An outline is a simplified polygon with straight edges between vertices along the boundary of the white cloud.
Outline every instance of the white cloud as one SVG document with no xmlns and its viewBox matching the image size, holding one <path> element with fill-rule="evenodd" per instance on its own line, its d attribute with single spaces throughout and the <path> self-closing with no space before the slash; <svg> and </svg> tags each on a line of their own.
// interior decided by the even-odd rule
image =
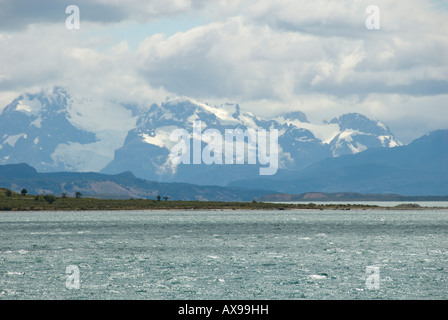
<svg viewBox="0 0 448 320">
<path fill-rule="evenodd" d="M 381 30 L 367 30 L 364 24 L 367 1 L 326 1 L 269 0 L 253 1 L 226 0 L 216 1 L 107 1 L 99 0 L 79 3 L 81 14 L 81 29 L 74 32 L 65 29 L 65 10 L 60 16 L 57 9 L 65 2 L 41 1 L 40 12 L 35 5 L 30 5 L 27 10 L 18 10 L 18 4 L 26 2 L 2 0 L 0 8 L 8 4 L 13 9 L 0 25 L 0 110 L 19 93 L 57 84 L 83 96 L 100 95 L 113 99 L 131 101 L 147 105 L 164 100 L 167 95 L 183 95 L 202 100 L 236 102 L 257 114 L 275 114 L 284 111 L 303 110 L 313 121 L 327 119 L 345 112 L 358 112 L 386 121 L 395 132 L 401 132 L 409 137 L 427 129 L 445 127 L 443 118 L 448 102 L 448 12 L 434 9 L 432 1 L 407 1 L 403 3 L 379 0 L 375 3 L 381 10 Z M 113 35 L 105 37 L 101 31 L 114 23 L 114 30 L 118 30 L 123 22 L 147 23 L 168 15 L 191 15 L 209 22 L 195 28 L 168 35 L 154 34 L 142 41 L 137 51 L 132 50 L 125 39 L 117 42 Z M 414 128 L 414 119 L 421 119 L 420 130 L 407 129 L 407 123 L 399 119 L 408 119 Z M 27 27 L 5 25 L 14 19 Z"/>
</svg>

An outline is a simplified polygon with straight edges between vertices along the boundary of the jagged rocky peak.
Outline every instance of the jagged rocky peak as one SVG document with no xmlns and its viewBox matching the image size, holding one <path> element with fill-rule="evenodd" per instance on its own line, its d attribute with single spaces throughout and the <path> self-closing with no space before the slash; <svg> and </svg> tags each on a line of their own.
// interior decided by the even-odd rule
<svg viewBox="0 0 448 320">
<path fill-rule="evenodd" d="M 282 117 L 285 119 L 283 120 L 288 120 L 293 121 L 297 120 L 304 123 L 309 123 L 309 122 L 305 114 L 306 113 L 304 113 L 300 111 L 294 111 L 283 114 Z"/>
<path fill-rule="evenodd" d="M 48 121 L 62 121 L 69 117 L 68 104 L 69 94 L 63 88 L 55 87 L 54 88 L 33 94 L 25 93 L 18 97 L 6 107 L 0 115 L 0 133 L 9 135 L 26 132 L 33 128 L 41 128 L 43 122 Z"/>
<path fill-rule="evenodd" d="M 66 90 L 60 87 L 54 87 L 51 89 L 43 90 L 38 93 L 33 94 L 27 93 L 22 94 L 6 107 L 3 113 L 13 112 L 16 111 L 21 112 L 30 116 L 35 116 L 42 112 L 51 112 L 64 110 L 70 97 Z"/>
<path fill-rule="evenodd" d="M 238 104 L 226 103 L 219 105 L 215 105 L 213 106 L 208 103 L 199 101 L 188 97 L 175 97 L 168 100 L 160 105 L 162 107 L 171 111 L 179 112 L 184 113 L 186 112 L 191 113 L 198 111 L 202 111 L 210 113 L 218 113 L 218 115 L 226 114 L 226 116 L 231 115 L 238 117 L 240 113 L 240 107 Z"/>
<path fill-rule="evenodd" d="M 6 107 L 0 115 L 0 164 L 26 162 L 36 167 L 39 171 L 56 170 L 66 170 L 66 164 L 59 161 L 54 153 L 59 145 L 69 145 L 73 143 L 90 143 L 96 141 L 95 134 L 78 129 L 70 121 L 70 95 L 60 86 L 33 94 L 22 94 Z"/>
<path fill-rule="evenodd" d="M 105 97 L 87 97 L 71 94 L 61 87 L 56 87 L 37 93 L 21 95 L 5 108 L 0 117 L 0 164 L 27 162 L 40 171 L 68 170 L 73 171 L 103 171 L 109 173 L 118 173 L 131 170 L 136 176 L 152 179 L 163 179 L 157 172 L 162 172 L 167 165 L 170 148 L 174 143 L 170 137 L 174 129 L 181 128 L 191 132 L 194 121 L 200 120 L 202 125 L 201 129 L 212 128 L 224 133 L 228 129 L 246 129 L 265 130 L 278 129 L 279 162 L 282 169 L 298 170 L 327 157 L 357 153 L 370 148 L 395 146 L 399 144 L 387 126 L 380 121 L 372 120 L 358 113 L 345 114 L 325 124 L 310 123 L 304 113 L 300 111 L 287 112 L 274 118 L 267 118 L 252 114 L 236 103 L 225 103 L 214 105 L 186 97 L 169 98 L 162 103 L 154 103 L 142 110 L 140 105 L 131 103 L 124 105 L 118 101 L 113 101 Z M 231 178 L 226 166 L 218 166 L 212 170 L 227 172 L 215 177 L 211 174 L 207 175 L 214 184 L 220 175 Z M 235 176 L 243 173 L 235 171 Z M 183 181 L 190 181 L 188 177 Z"/>
<path fill-rule="evenodd" d="M 332 119 L 328 124 L 337 124 L 340 129 L 340 133 L 335 136 L 330 143 L 330 145 L 334 157 L 346 154 L 355 154 L 363 151 L 369 148 L 388 147 L 388 148 L 403 145 L 393 134 L 388 127 L 383 122 L 376 120 L 372 120 L 361 114 L 357 113 L 350 113 L 339 116 L 341 117 Z"/>
<path fill-rule="evenodd" d="M 380 121 L 376 120 L 372 120 L 361 114 L 357 113 L 348 113 L 344 114 L 337 118 L 333 118 L 328 124 L 338 124 L 341 131 L 348 129 L 359 130 L 359 131 L 372 133 L 380 135 L 391 135 L 391 132 L 387 125 Z"/>
<path fill-rule="evenodd" d="M 188 129 L 193 125 L 193 121 L 201 120 L 205 125 L 220 128 L 223 126 L 236 126 L 241 125 L 254 127 L 258 118 L 251 113 L 242 110 L 238 104 L 230 103 L 225 103 L 218 105 L 212 105 L 208 103 L 201 102 L 191 98 L 185 97 L 177 97 L 168 99 L 159 105 L 154 104 L 145 112 L 141 114 L 137 122 L 138 126 L 161 126 L 176 125 Z"/>
</svg>

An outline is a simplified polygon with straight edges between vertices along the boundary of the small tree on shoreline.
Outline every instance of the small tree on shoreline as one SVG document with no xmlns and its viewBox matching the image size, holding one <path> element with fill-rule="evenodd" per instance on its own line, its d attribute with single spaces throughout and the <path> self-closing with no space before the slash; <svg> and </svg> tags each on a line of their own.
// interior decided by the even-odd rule
<svg viewBox="0 0 448 320">
<path fill-rule="evenodd" d="M 27 192 L 28 193 L 27 189 L 23 188 L 21 191 L 21 194 L 22 196 L 26 196 Z"/>
<path fill-rule="evenodd" d="M 56 196 L 52 195 L 44 195 L 44 197 L 43 197 L 46 202 L 50 204 L 51 204 L 56 201 L 57 197 L 56 199 Z"/>
</svg>

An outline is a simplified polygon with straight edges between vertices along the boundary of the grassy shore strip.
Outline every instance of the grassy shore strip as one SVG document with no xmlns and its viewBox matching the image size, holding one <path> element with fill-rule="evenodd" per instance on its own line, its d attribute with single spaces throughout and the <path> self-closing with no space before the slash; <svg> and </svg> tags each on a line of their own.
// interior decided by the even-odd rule
<svg viewBox="0 0 448 320">
<path fill-rule="evenodd" d="M 57 198 L 54 202 L 49 203 L 44 200 L 36 200 L 33 198 L 24 197 L 23 199 L 19 198 L 15 198 L 6 199 L 0 197 L 0 211 L 38 211 L 42 210 L 49 211 L 53 210 L 58 211 L 104 210 L 277 210 L 300 209 L 345 209 L 349 210 L 350 206 L 340 205 L 330 205 L 302 204 L 284 204 L 274 203 L 252 202 L 190 201 L 163 201 L 139 199 L 119 200 L 109 200 L 90 198 Z M 372 206 L 355 206 L 358 208 L 372 208 Z"/>
<path fill-rule="evenodd" d="M 408 210 L 429 209 L 441 209 L 435 208 L 421 207 L 415 204 L 405 205 L 401 205 L 393 207 L 382 207 L 373 205 L 351 204 L 316 204 L 312 203 L 304 204 L 289 204 L 262 202 L 236 202 L 214 201 L 163 201 L 144 199 L 130 199 L 124 200 L 108 199 L 86 198 L 73 198 L 67 197 L 23 195 L 15 193 L 4 194 L 0 192 L 0 211 L 72 211 L 95 210 L 282 210 L 305 209 L 335 210 L 368 209 Z"/>
</svg>

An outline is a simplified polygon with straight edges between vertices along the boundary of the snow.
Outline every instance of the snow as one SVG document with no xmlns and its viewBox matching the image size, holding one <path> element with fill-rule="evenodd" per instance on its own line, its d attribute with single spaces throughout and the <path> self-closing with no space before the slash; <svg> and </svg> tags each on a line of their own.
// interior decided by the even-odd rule
<svg viewBox="0 0 448 320">
<path fill-rule="evenodd" d="M 81 130 L 94 133 L 98 141 L 93 143 L 85 144 L 67 142 L 59 145 L 51 156 L 55 162 L 68 170 L 75 171 L 101 171 L 114 157 L 114 151 L 122 147 L 129 131 L 135 129 L 138 116 L 132 114 L 132 111 L 116 102 L 109 101 L 100 96 L 85 98 L 81 97 L 71 98 L 67 95 L 67 106 L 63 106 L 56 112 L 67 112 L 68 119 L 72 125 Z M 176 119 L 176 112 L 166 111 L 161 118 L 173 123 L 184 123 L 187 127 L 200 118 L 198 114 L 206 113 L 215 115 L 221 125 L 240 126 L 246 126 L 255 130 L 259 128 L 256 122 L 257 118 L 251 113 L 240 110 L 237 118 L 233 117 L 237 109 L 237 104 L 223 104 L 219 106 L 212 106 L 190 98 L 178 97 L 165 102 L 174 106 L 178 104 L 187 102 L 197 106 L 197 111 L 186 119 Z M 366 150 L 367 146 L 356 142 L 356 135 L 370 135 L 357 130 L 349 129 L 342 131 L 337 123 L 324 123 L 318 124 L 302 122 L 298 120 L 285 119 L 281 116 L 276 118 L 265 120 L 272 120 L 309 131 L 319 140 L 328 145 L 337 137 L 336 148 L 346 146 L 354 153 Z M 150 132 L 140 133 L 143 142 L 163 148 L 171 148 L 176 142 L 171 141 L 170 135 L 178 126 L 171 125 L 155 128 Z M 41 129 L 42 121 L 41 114 L 43 106 L 38 99 L 32 99 L 30 95 L 23 94 L 16 106 L 17 111 L 34 116 L 30 125 Z M 13 135 L 4 135 L 0 149 L 4 147 L 6 142 L 13 148 L 21 137 L 27 138 L 25 133 Z M 384 135 L 378 137 L 384 147 L 395 147 L 403 144 L 391 135 Z M 282 162 L 294 161 L 289 153 L 283 151 Z M 298 137 L 294 140 L 301 142 L 314 141 L 308 137 Z M 377 126 L 387 130 L 387 125 L 377 120 Z M 48 94 L 48 101 L 54 100 L 55 94 Z M 166 169 L 174 170 L 168 161 L 165 165 Z M 32 142 L 39 148 L 39 137 Z M 207 129 L 206 123 L 202 122 L 202 131 Z M 285 129 L 281 129 L 280 136 L 284 134 Z M 154 119 L 156 127 L 159 119 Z M 334 155 L 336 150 L 332 147 Z"/>
<path fill-rule="evenodd" d="M 352 142 L 353 140 L 352 135 L 354 132 L 350 130 L 346 130 L 342 132 L 341 132 L 338 138 L 338 141 L 345 140 L 347 142 Z"/>
<path fill-rule="evenodd" d="M 388 130 L 386 125 L 383 123 L 379 121 L 377 121 L 377 125 L 385 130 Z"/>
<path fill-rule="evenodd" d="M 129 130 L 134 129 L 137 117 L 132 115 L 132 111 L 127 109 L 119 104 L 102 99 L 96 98 L 79 98 L 71 101 L 68 110 L 70 118 L 70 122 L 76 127 L 82 130 L 98 133 L 96 132 L 112 131 L 121 132 L 125 138 Z"/>
<path fill-rule="evenodd" d="M 395 140 L 391 140 L 389 143 L 388 147 L 392 148 L 395 147 L 402 145 L 403 144 Z"/>
<path fill-rule="evenodd" d="M 21 137 L 25 137 L 26 139 L 26 134 L 24 133 L 20 133 L 22 134 L 12 135 L 8 137 L 8 138 L 4 140 L 4 143 L 8 143 L 10 146 L 14 147 L 16 143 Z"/>
<path fill-rule="evenodd" d="M 42 106 L 39 100 L 37 99 L 29 99 L 28 95 L 24 95 L 22 99 L 18 103 L 16 107 L 16 110 L 22 112 L 32 115 L 38 115 L 41 110 Z"/>
<path fill-rule="evenodd" d="M 338 138 L 339 142 L 340 140 L 344 140 L 347 142 L 352 142 L 353 140 L 352 136 L 361 135 L 370 135 L 372 134 L 362 132 L 358 130 L 351 129 L 347 129 L 340 133 L 340 134 Z"/>
<path fill-rule="evenodd" d="M 348 144 L 349 147 L 353 153 L 354 154 L 367 150 L 367 147 L 364 145 L 358 142 L 356 143 L 356 147 L 352 144 Z"/>
<path fill-rule="evenodd" d="M 20 104 L 21 103 L 20 101 L 16 108 L 17 111 L 24 111 L 30 113 L 32 112 L 32 110 L 29 106 Z"/>
<path fill-rule="evenodd" d="M 313 139 L 308 139 L 305 137 L 301 137 L 297 138 L 297 137 L 293 140 L 300 142 L 312 142 L 315 140 Z"/>
<path fill-rule="evenodd" d="M 96 98 L 77 98 L 68 102 L 67 110 L 70 123 L 77 128 L 81 130 L 94 133 L 98 141 L 88 144 L 71 143 L 67 144 L 60 144 L 51 156 L 56 161 L 67 164 L 67 169 L 75 171 L 101 171 L 114 157 L 114 151 L 122 146 L 129 131 L 135 127 L 137 117 L 132 115 L 132 111 L 127 109 L 119 104 L 102 99 Z"/>
<path fill-rule="evenodd" d="M 37 127 L 37 128 L 41 128 L 41 124 L 42 120 L 41 116 L 39 114 L 39 117 L 32 122 L 31 125 Z"/>
<path fill-rule="evenodd" d="M 168 103 L 179 103 L 186 102 L 194 104 L 200 107 L 208 112 L 213 114 L 220 120 L 223 125 L 228 125 L 237 124 L 241 123 L 237 119 L 233 118 L 232 114 L 236 111 L 236 106 L 231 104 L 224 104 L 220 107 L 213 107 L 190 98 L 181 97 L 177 97 L 166 102 Z"/>
<path fill-rule="evenodd" d="M 199 120 L 199 117 L 196 111 L 195 113 L 188 117 L 185 122 L 188 126 L 188 124 L 192 124 L 196 121 Z M 201 125 L 205 125 L 202 122 L 201 120 Z M 203 127 L 202 129 L 204 129 Z"/>
<path fill-rule="evenodd" d="M 243 113 L 239 115 L 239 119 L 249 128 L 257 129 L 258 128 L 254 120 L 251 116 L 253 116 L 252 114 L 248 113 Z"/>
<path fill-rule="evenodd" d="M 96 135 L 99 141 L 87 144 L 73 143 L 71 142 L 67 144 L 59 144 L 51 156 L 55 163 L 64 165 L 66 170 L 70 171 L 87 172 L 91 171 L 94 172 L 98 172 L 104 168 L 114 157 L 114 151 L 122 145 L 118 146 L 117 142 L 121 137 L 116 132 L 110 131 L 104 131 Z"/>
<path fill-rule="evenodd" d="M 381 142 L 384 147 L 388 147 L 392 148 L 394 147 L 401 146 L 402 144 L 400 141 L 396 140 L 391 136 L 387 135 L 382 135 L 384 136 L 378 136 Z"/>
<path fill-rule="evenodd" d="M 173 119 L 174 117 L 174 115 L 172 113 L 168 112 L 167 112 L 163 114 L 162 119 L 169 120 Z"/>
<path fill-rule="evenodd" d="M 98 141 L 87 144 L 73 143 L 71 142 L 58 145 L 51 156 L 57 165 L 63 166 L 67 171 L 101 171 L 114 157 L 114 151 L 122 146 L 129 131 L 135 127 L 136 117 L 131 115 L 133 112 L 120 105 L 100 98 L 80 98 L 68 100 L 66 108 L 68 119 L 73 126 L 81 130 L 94 133 Z M 31 124 L 40 128 L 41 121 L 40 116 Z M 33 144 L 37 144 L 39 140 L 35 139 Z"/>
<path fill-rule="evenodd" d="M 152 136 L 148 135 L 150 134 L 143 133 L 139 135 L 142 136 L 144 142 L 158 146 L 162 148 L 167 147 L 165 148 L 170 148 L 175 142 L 170 141 L 170 136 L 172 132 L 179 128 L 176 126 L 165 126 L 156 129 L 154 135 Z"/>
<path fill-rule="evenodd" d="M 289 125 L 290 124 L 298 128 L 302 128 L 308 130 L 313 133 L 314 136 L 325 144 L 329 144 L 334 138 L 336 136 L 340 133 L 339 124 L 319 124 L 305 123 L 298 120 L 294 120 L 284 119 L 284 117 L 278 117 L 273 119 L 274 120 L 280 123 L 285 123 Z"/>
</svg>

